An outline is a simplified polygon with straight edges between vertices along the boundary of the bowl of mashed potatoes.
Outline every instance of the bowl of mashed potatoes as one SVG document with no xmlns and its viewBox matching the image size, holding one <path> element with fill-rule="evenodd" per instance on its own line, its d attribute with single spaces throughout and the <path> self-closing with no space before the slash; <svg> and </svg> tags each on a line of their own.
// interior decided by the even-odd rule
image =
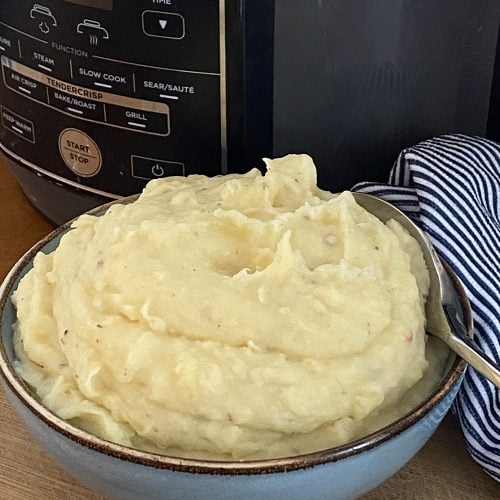
<svg viewBox="0 0 500 500">
<path fill-rule="evenodd" d="M 82 481 L 101 492 L 123 498 L 351 498 L 370 490 L 400 468 L 429 439 L 457 393 L 465 366 L 441 342 L 425 335 L 425 302 L 430 282 L 420 247 L 395 220 L 384 224 L 357 204 L 351 192 L 334 194 L 317 188 L 315 167 L 308 155 L 291 155 L 266 162 L 267 170 L 209 178 L 199 175 L 152 180 L 141 195 L 100 207 L 57 229 L 23 256 L 2 284 L 0 369 L 9 399 L 45 450 Z M 470 308 L 458 280 L 454 280 L 466 323 L 471 329 Z"/>
</svg>

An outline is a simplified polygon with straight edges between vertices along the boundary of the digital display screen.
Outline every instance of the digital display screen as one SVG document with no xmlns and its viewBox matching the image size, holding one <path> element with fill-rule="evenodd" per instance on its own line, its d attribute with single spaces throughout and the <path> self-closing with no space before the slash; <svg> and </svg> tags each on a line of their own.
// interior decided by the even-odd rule
<svg viewBox="0 0 500 500">
<path fill-rule="evenodd" d="M 113 8 L 113 0 L 64 0 L 67 2 L 80 5 L 94 8 L 104 10 L 111 11 Z"/>
</svg>

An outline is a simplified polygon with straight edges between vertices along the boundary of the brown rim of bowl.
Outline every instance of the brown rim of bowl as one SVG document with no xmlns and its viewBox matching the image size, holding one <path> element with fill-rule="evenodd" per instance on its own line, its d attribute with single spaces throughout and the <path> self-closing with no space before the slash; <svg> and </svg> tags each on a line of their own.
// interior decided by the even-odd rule
<svg viewBox="0 0 500 500">
<path fill-rule="evenodd" d="M 318 465 L 337 461 L 367 451 L 401 433 L 423 418 L 438 404 L 442 401 L 460 379 L 468 364 L 457 356 L 449 371 L 433 394 L 414 410 L 391 424 L 363 438 L 342 446 L 290 457 L 262 460 L 234 461 L 214 461 L 195 459 L 187 459 L 142 451 L 113 443 L 97 437 L 76 427 L 52 413 L 35 398 L 29 385 L 18 375 L 8 357 L 3 342 L 0 342 L 0 371 L 7 385 L 21 402 L 36 416 L 52 429 L 78 444 L 112 457 L 141 465 L 180 472 L 223 475 L 247 475 L 286 472 L 308 468 Z M 0 313 L 2 313 L 9 298 L 14 283 L 23 269 L 44 245 L 67 230 L 76 217 L 56 229 L 37 243 L 22 256 L 7 275 L 0 287 Z M 442 261 L 452 280 L 460 300 L 468 333 L 472 338 L 473 332 L 471 308 L 463 286 L 448 264 Z M 115 204 L 128 203 L 136 199 L 138 194 L 113 201 L 86 212 L 91 215 L 104 211 Z"/>
</svg>

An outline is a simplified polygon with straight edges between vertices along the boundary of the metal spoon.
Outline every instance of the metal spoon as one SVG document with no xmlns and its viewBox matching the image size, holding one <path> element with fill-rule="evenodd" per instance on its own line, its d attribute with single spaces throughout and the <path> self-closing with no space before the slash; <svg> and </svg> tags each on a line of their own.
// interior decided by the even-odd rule
<svg viewBox="0 0 500 500">
<path fill-rule="evenodd" d="M 383 222 L 393 219 L 400 223 L 420 244 L 430 276 L 430 288 L 426 304 L 427 325 L 426 330 L 446 343 L 449 347 L 489 380 L 497 387 L 500 387 L 500 366 L 486 355 L 468 335 L 459 313 L 460 307 L 454 287 L 450 279 L 432 245 L 422 230 L 397 208 L 381 199 L 364 193 L 353 193 L 358 204 L 374 215 Z"/>
</svg>

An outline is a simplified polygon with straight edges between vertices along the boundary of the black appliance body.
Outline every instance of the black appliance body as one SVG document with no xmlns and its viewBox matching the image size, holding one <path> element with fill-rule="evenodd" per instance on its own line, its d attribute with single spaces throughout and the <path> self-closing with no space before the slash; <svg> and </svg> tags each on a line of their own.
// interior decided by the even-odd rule
<svg viewBox="0 0 500 500">
<path fill-rule="evenodd" d="M 385 180 L 396 154 L 403 148 L 430 136 L 451 132 L 484 135 L 487 127 L 500 9 L 499 0 L 200 0 L 2 0 L 0 4 L 0 149 L 29 199 L 53 222 L 60 223 L 95 205 L 140 191 L 150 178 L 198 173 L 213 175 L 243 171 L 262 164 L 260 158 L 307 151 L 317 163 L 319 186 L 336 191 L 347 189 L 359 180 Z"/>
</svg>

